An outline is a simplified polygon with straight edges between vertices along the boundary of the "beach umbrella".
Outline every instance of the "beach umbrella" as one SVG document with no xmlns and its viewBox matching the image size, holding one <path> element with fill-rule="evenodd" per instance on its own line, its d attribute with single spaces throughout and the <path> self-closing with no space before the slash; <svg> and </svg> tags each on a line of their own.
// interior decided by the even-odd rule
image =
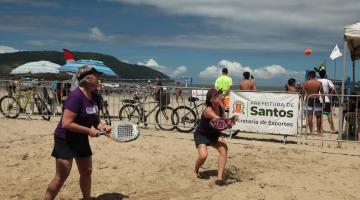
<svg viewBox="0 0 360 200">
<path fill-rule="evenodd" d="M 47 73 L 59 73 L 59 69 L 61 66 L 55 63 L 54 63 L 47 61 L 39 61 L 35 62 L 32 62 L 26 63 L 17 67 L 10 72 L 10 74 L 28 74 Z"/>
<path fill-rule="evenodd" d="M 103 75 L 110 77 L 116 77 L 118 76 L 112 69 L 105 65 L 102 61 L 92 60 L 79 60 L 75 61 L 71 61 L 60 67 L 59 69 L 61 72 L 65 72 L 76 73 L 77 70 L 81 67 L 85 65 L 89 65 L 93 66 L 96 70 L 103 73 Z"/>
</svg>

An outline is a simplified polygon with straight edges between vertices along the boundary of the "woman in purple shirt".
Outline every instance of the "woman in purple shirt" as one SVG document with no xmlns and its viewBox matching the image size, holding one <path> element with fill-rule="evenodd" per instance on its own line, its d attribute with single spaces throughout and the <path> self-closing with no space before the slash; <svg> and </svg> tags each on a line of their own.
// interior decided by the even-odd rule
<svg viewBox="0 0 360 200">
<path fill-rule="evenodd" d="M 54 199 L 69 175 L 72 167 L 73 159 L 75 159 L 80 176 L 80 186 L 84 199 L 90 199 L 91 193 L 92 153 L 89 143 L 88 137 L 97 137 L 97 130 L 108 131 L 110 130 L 105 124 L 101 122 L 99 117 L 98 102 L 99 98 L 94 92 L 98 86 L 98 79 L 100 74 L 94 67 L 87 65 L 80 68 L 77 74 L 77 78 L 79 82 L 79 87 L 72 91 L 69 95 L 64 104 L 62 117 L 55 130 L 54 139 L 54 147 L 51 155 L 56 158 L 56 174 L 49 184 L 45 194 L 44 199 Z"/>
</svg>

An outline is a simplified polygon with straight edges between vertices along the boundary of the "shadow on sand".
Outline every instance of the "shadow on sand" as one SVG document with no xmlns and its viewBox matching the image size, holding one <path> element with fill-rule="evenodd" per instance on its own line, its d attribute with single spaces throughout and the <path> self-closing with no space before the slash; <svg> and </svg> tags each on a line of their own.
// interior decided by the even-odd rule
<svg viewBox="0 0 360 200">
<path fill-rule="evenodd" d="M 129 196 L 123 194 L 117 193 L 104 193 L 106 194 L 102 194 L 94 198 L 94 200 L 121 200 L 129 198 Z"/>
<path fill-rule="evenodd" d="M 207 170 L 199 172 L 199 178 L 202 179 L 206 179 L 206 180 L 213 176 L 217 176 L 217 170 Z"/>
<path fill-rule="evenodd" d="M 239 176 L 236 171 L 234 173 L 232 169 L 227 169 L 225 175 L 225 180 L 223 181 L 215 181 L 215 184 L 220 186 L 224 186 L 236 183 L 237 182 L 241 182 L 241 179 L 237 176 Z M 211 178 L 212 177 L 217 177 L 217 170 L 207 170 L 199 172 L 199 178 L 202 179 L 207 180 Z"/>
<path fill-rule="evenodd" d="M 284 141 L 283 139 L 266 138 L 253 138 L 237 136 L 233 136 L 232 139 L 240 139 L 250 141 L 254 141 L 267 142 L 278 143 L 282 143 L 283 145 Z M 288 140 L 287 139 L 286 144 L 297 144 L 297 142 L 296 141 Z"/>
</svg>

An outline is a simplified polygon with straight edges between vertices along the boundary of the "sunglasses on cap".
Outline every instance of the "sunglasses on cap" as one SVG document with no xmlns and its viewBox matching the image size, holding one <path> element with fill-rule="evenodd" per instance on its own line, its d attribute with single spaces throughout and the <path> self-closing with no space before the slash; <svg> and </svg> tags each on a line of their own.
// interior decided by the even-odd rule
<svg viewBox="0 0 360 200">
<path fill-rule="evenodd" d="M 221 94 L 214 97 L 216 99 L 224 99 L 224 95 Z"/>
<path fill-rule="evenodd" d="M 98 71 L 92 66 L 90 65 L 86 65 L 82 67 L 78 70 L 77 76 L 77 80 L 79 81 L 84 78 L 84 77 L 88 75 L 93 74 L 101 75 L 103 73 Z"/>
</svg>

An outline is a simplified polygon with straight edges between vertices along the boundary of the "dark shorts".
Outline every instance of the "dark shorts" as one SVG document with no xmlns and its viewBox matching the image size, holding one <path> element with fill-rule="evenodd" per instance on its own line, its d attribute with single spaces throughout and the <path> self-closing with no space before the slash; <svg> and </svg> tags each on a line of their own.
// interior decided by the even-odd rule
<svg viewBox="0 0 360 200">
<path fill-rule="evenodd" d="M 220 136 L 221 132 L 217 133 L 208 133 L 211 134 L 211 137 L 207 136 L 209 135 L 202 134 L 195 132 L 194 135 L 194 139 L 196 148 L 197 148 L 199 144 L 206 144 L 208 146 L 212 145 L 216 145 Z"/>
<path fill-rule="evenodd" d="M 77 134 L 73 134 L 76 136 L 68 137 L 67 139 L 63 139 L 55 136 L 54 139 L 54 147 L 51 155 L 56 158 L 60 158 L 64 159 L 73 158 L 87 157 L 92 155 L 92 152 L 89 143 L 88 137 L 87 135 Z"/>
<path fill-rule="evenodd" d="M 331 113 L 331 103 L 330 102 L 326 102 L 324 106 L 323 113 L 325 115 L 330 115 Z"/>
<path fill-rule="evenodd" d="M 307 101 L 307 105 L 305 106 L 305 110 L 307 114 L 307 115 L 311 115 L 315 114 L 317 116 L 321 116 L 322 110 L 322 106 L 319 100 L 320 99 L 310 98 Z"/>
</svg>

